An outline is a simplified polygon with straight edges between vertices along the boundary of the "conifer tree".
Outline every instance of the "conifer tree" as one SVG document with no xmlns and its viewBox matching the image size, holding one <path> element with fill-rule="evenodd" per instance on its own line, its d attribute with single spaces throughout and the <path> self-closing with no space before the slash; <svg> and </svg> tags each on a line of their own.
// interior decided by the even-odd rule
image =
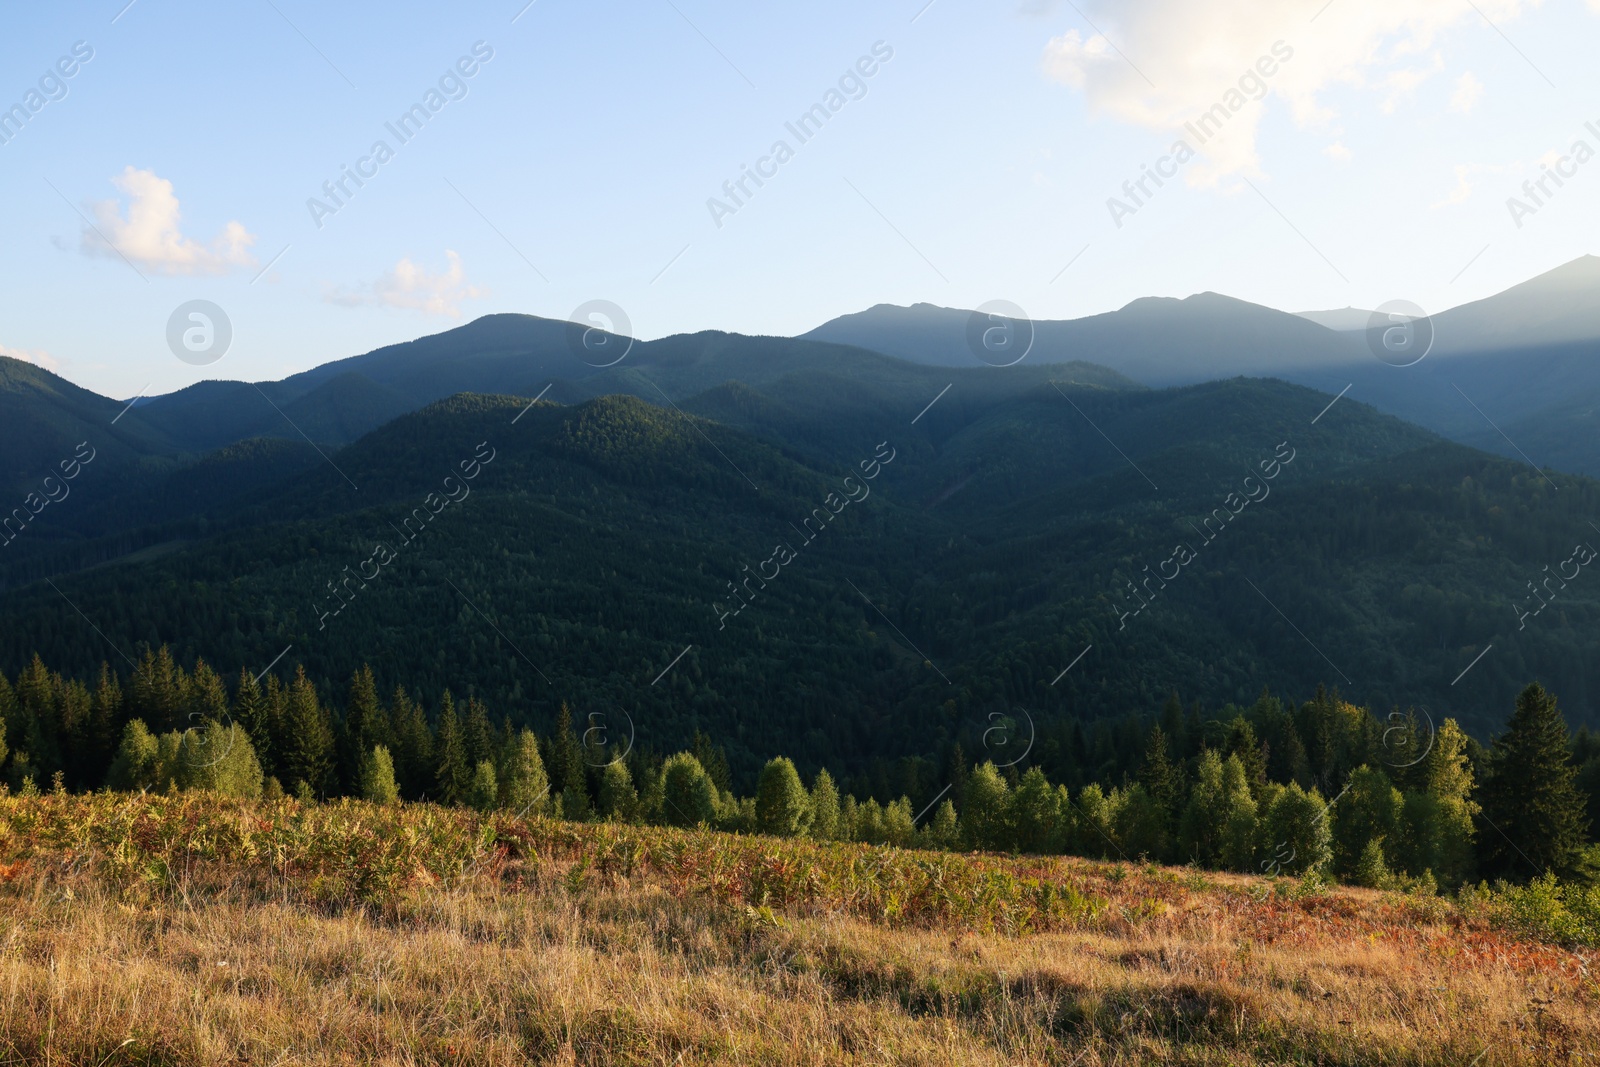
<svg viewBox="0 0 1600 1067">
<path fill-rule="evenodd" d="M 548 740 L 546 768 L 550 778 L 552 793 L 558 796 L 570 790 L 580 793 L 587 793 L 586 770 L 580 745 L 574 732 L 570 707 L 563 701 L 558 709 L 554 728 Z"/>
<path fill-rule="evenodd" d="M 1175 819 L 1178 802 L 1182 789 L 1182 776 L 1169 757 L 1167 734 L 1159 724 L 1151 730 L 1140 773 L 1139 779 L 1151 797 L 1167 815 L 1169 821 Z"/>
<path fill-rule="evenodd" d="M 485 706 L 474 695 L 469 695 L 463 733 L 463 742 L 468 762 L 474 766 L 493 757 L 493 733 Z"/>
<path fill-rule="evenodd" d="M 1569 759 L 1569 733 L 1553 696 L 1536 683 L 1522 690 L 1505 732 L 1495 739 L 1491 751 L 1490 774 L 1481 791 L 1482 821 L 1486 824 L 1479 832 L 1482 860 L 1488 873 L 1524 880 L 1551 871 L 1564 878 L 1588 876 L 1582 856 L 1588 827 L 1585 800 L 1575 788 L 1575 770 Z"/>
<path fill-rule="evenodd" d="M 467 806 L 481 812 L 492 811 L 497 802 L 498 784 L 493 763 L 488 760 L 482 760 L 476 766 L 465 793 L 464 802 Z"/>
<path fill-rule="evenodd" d="M 394 726 L 390 725 L 389 714 L 378 698 L 378 682 L 373 677 L 373 669 L 362 663 L 362 668 L 350 676 L 350 695 L 344 711 L 344 721 L 352 746 L 363 757 L 382 744 L 386 750 L 394 743 Z"/>
<path fill-rule="evenodd" d="M 839 832 L 840 806 L 838 791 L 833 779 L 825 767 L 817 772 L 810 795 L 810 805 L 812 813 L 812 822 L 809 830 L 810 836 L 819 840 L 835 839 Z"/>
<path fill-rule="evenodd" d="M 428 725 L 424 711 L 402 688 L 397 686 L 390 705 L 395 742 L 391 752 L 395 765 L 397 779 L 403 798 L 420 801 L 425 795 L 433 795 L 435 772 L 433 736 Z"/>
<path fill-rule="evenodd" d="M 599 790 L 599 812 L 602 817 L 612 822 L 631 822 L 635 818 L 638 800 L 631 775 L 624 760 L 615 760 L 605 765 L 601 772 Z"/>
<path fill-rule="evenodd" d="M 247 670 L 241 670 L 239 681 L 234 694 L 231 717 L 249 736 L 257 758 L 265 775 L 272 776 L 281 772 L 276 757 L 275 740 L 280 731 L 278 724 L 271 720 L 272 706 L 258 682 Z"/>
<path fill-rule="evenodd" d="M 282 768 L 286 776 L 288 789 L 297 796 L 324 797 L 331 789 L 334 766 L 334 739 L 328 712 L 321 705 L 314 687 L 300 665 L 289 687 L 284 726 Z"/>
<path fill-rule="evenodd" d="M 500 806 L 518 816 L 544 813 L 551 807 L 550 784 L 540 752 L 537 738 L 531 731 L 524 729 L 515 738 L 506 755 L 501 773 Z"/>
<path fill-rule="evenodd" d="M 446 690 L 443 696 L 433 748 L 435 760 L 433 797 L 441 804 L 452 805 L 464 802 L 471 781 L 471 772 L 467 762 L 461 727 L 451 694 Z"/>
<path fill-rule="evenodd" d="M 85 738 L 87 749 L 84 760 L 82 787 L 92 788 L 103 781 L 114 753 L 122 720 L 123 694 L 117 676 L 103 660 L 91 703 L 90 717 Z M 0 764 L 5 759 L 0 754 Z"/>
</svg>

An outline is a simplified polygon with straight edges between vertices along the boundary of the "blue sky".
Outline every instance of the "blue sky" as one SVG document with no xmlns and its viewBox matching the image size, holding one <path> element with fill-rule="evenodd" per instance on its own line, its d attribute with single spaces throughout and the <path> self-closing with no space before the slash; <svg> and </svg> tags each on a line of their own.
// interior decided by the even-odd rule
<svg viewBox="0 0 1600 1067">
<path fill-rule="evenodd" d="M 1581 139 L 1600 150 L 1600 78 L 1591 55 L 1600 20 L 1593 0 L 1332 0 L 1077 0 L 954 0 L 758 5 L 699 0 L 326 5 L 294 0 L 112 2 L 30 5 L 10 12 L 0 47 L 0 108 L 47 100 L 0 147 L 5 240 L 0 246 L 0 351 L 41 362 L 81 385 L 118 397 L 170 391 L 206 377 L 267 379 L 506 310 L 561 318 L 597 297 L 624 306 L 639 337 L 711 328 L 787 335 L 882 301 L 967 307 L 1007 298 L 1041 319 L 1113 310 L 1138 297 L 1214 290 L 1291 311 L 1409 299 L 1433 311 L 1487 295 L 1596 249 L 1600 160 L 1563 164 L 1570 175 L 1517 227 L 1506 202 Z M 168 316 L 192 299 L 215 301 L 232 319 L 233 343 L 223 361 L 200 368 L 175 359 L 166 342 Z M 319 227 L 306 203 L 382 139 L 394 153 Z M 783 139 L 794 153 L 732 213 L 715 219 L 707 203 Z M 1223 135 L 1180 168 L 1167 161 L 1187 121 L 1237 102 Z M 385 128 L 444 79 L 439 108 L 406 144 Z M 803 144 L 785 128 L 853 73 L 822 130 Z M 1149 165 L 1178 173 L 1134 202 L 1122 189 Z M 1113 219 L 1111 197 L 1137 210 Z"/>
</svg>

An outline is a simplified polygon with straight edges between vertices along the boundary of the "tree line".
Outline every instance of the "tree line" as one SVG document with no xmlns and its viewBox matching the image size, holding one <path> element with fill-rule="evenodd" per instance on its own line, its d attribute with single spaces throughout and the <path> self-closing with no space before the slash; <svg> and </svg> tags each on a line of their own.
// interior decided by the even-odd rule
<svg viewBox="0 0 1600 1067">
<path fill-rule="evenodd" d="M 1119 777 L 1110 758 L 1093 781 L 1053 782 L 1039 766 L 968 760 L 957 744 L 947 755 L 944 787 L 891 797 L 862 779 L 846 790 L 821 766 L 806 779 L 786 756 L 767 761 L 748 796 L 736 794 L 723 750 L 697 731 L 690 749 L 663 756 L 592 728 L 579 735 L 565 704 L 544 734 L 514 724 L 471 695 L 459 702 L 446 690 L 431 709 L 398 686 L 385 700 L 368 666 L 353 674 L 338 708 L 299 669 L 291 679 L 242 672 L 231 686 L 202 660 L 186 671 L 165 647 L 145 651 L 126 679 L 103 664 L 93 686 L 49 670 L 38 656 L 13 681 L 0 671 L 0 780 L 11 789 L 132 790 L 207 789 L 247 798 L 293 795 L 310 801 L 347 794 L 378 802 L 425 801 L 577 820 L 604 819 L 902 846 L 1151 860 L 1250 873 L 1295 875 L 1315 872 L 1374 887 L 1454 887 L 1481 877 L 1525 881 L 1550 872 L 1575 882 L 1600 880 L 1600 848 L 1591 843 L 1588 785 L 1600 760 L 1600 742 L 1586 730 L 1572 737 L 1552 695 L 1535 683 L 1521 692 L 1504 731 L 1486 749 L 1449 719 L 1437 724 L 1398 711 L 1383 720 L 1324 691 L 1298 706 L 1264 694 L 1254 705 L 1207 716 L 1170 698 L 1159 716 L 1140 720 L 1141 754 Z"/>
</svg>

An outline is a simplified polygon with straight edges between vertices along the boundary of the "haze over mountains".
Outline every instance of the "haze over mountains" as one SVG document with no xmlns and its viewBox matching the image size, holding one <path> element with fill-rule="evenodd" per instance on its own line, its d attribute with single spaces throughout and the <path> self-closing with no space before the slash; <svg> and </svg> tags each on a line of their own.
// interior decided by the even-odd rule
<svg viewBox="0 0 1600 1067">
<path fill-rule="evenodd" d="M 1595 260 L 1584 259 L 1493 299 L 1436 316 L 1440 344 L 1412 368 L 1380 363 L 1360 337 L 1218 295 L 1138 301 L 1117 313 L 1039 327 L 1034 350 L 1015 367 L 985 366 L 966 347 L 966 311 L 878 307 L 790 340 L 709 332 L 635 343 L 620 362 L 596 367 L 565 322 L 506 314 L 262 384 L 209 382 L 128 408 L 14 359 L 0 361 L 0 486 L 20 507 L 81 441 L 96 450 L 65 496 L 10 530 L 0 562 L 0 660 L 14 673 L 33 651 L 81 675 L 146 643 L 255 672 L 281 652 L 329 685 L 370 661 L 389 685 L 472 686 L 518 716 L 546 718 L 560 701 L 628 707 L 663 750 L 704 728 L 752 766 L 777 747 L 807 761 L 862 764 L 982 730 L 988 714 L 1026 709 L 1046 734 L 1103 715 L 1153 709 L 1171 689 L 1212 706 L 1252 699 L 1264 684 L 1301 696 L 1326 683 L 1379 707 L 1417 704 L 1491 732 L 1531 676 L 1558 688 L 1574 721 L 1600 714 L 1600 586 L 1534 587 L 1593 533 L 1600 483 L 1559 471 L 1600 471 L 1600 452 L 1584 429 L 1599 398 Z M 466 498 L 396 553 L 401 562 L 328 620 L 329 594 L 483 443 L 496 453 Z M 1536 471 L 1486 423 L 1490 416 L 1543 467 Z M 868 485 L 861 464 L 892 453 Z M 776 543 L 794 553 L 772 578 Z M 681 652 L 672 677 L 650 683 Z"/>
<path fill-rule="evenodd" d="M 1081 360 L 1100 364 L 1150 387 L 1182 385 L 1243 375 L 1277 377 L 1337 394 L 1349 386 L 1350 396 L 1467 444 L 1519 458 L 1518 447 L 1537 464 L 1600 475 L 1600 445 L 1594 413 L 1600 402 L 1600 257 L 1585 256 L 1495 296 L 1431 315 L 1434 342 L 1430 353 L 1414 366 L 1396 367 L 1375 358 L 1366 337 L 1371 312 L 1349 309 L 1292 315 L 1209 292 L 1184 299 L 1140 299 L 1118 311 L 1077 320 L 1033 322 L 1035 340 L 1027 361 Z M 835 319 L 803 335 L 809 339 L 856 345 L 935 366 L 965 366 L 974 362 L 965 337 L 971 312 L 921 304 L 908 308 L 885 305 Z"/>
</svg>

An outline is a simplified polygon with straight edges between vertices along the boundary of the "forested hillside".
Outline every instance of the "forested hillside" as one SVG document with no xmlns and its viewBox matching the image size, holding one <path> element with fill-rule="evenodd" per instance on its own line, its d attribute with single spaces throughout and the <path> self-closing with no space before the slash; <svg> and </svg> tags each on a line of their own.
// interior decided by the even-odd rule
<svg viewBox="0 0 1600 1067">
<path fill-rule="evenodd" d="M 317 685 L 340 686 L 356 664 L 370 663 L 385 687 L 475 694 L 518 722 L 548 727 L 561 703 L 630 717 L 641 744 L 671 752 L 702 732 L 724 746 L 737 781 L 749 782 L 774 751 L 846 775 L 885 773 L 905 758 L 933 763 L 956 742 L 975 753 L 997 715 L 1028 724 L 1042 754 L 1101 719 L 1153 714 L 1173 691 L 1209 710 L 1253 701 L 1264 686 L 1302 699 L 1324 684 L 1373 709 L 1416 706 L 1488 740 L 1522 685 L 1536 677 L 1560 692 L 1574 723 L 1591 722 L 1598 680 L 1585 631 L 1597 609 L 1573 556 L 1598 502 L 1595 482 L 1537 471 L 1449 444 L 1357 405 L 1280 383 L 1243 380 L 1158 392 L 1049 381 L 1010 396 L 958 389 L 911 398 L 821 375 L 789 375 L 768 388 L 722 385 L 681 405 L 727 423 L 620 396 L 566 406 L 511 397 L 459 397 L 402 418 L 328 457 L 254 447 L 196 469 L 141 526 L 12 545 L 0 662 L 15 673 L 37 652 L 53 667 L 81 678 L 165 644 L 183 662 L 202 657 L 228 674 L 302 666 Z M 266 490 L 229 470 L 278 466 L 294 472 Z M 186 505 L 208 483 L 220 488 L 210 508 Z M 95 497 L 70 499 L 93 529 Z M 1549 579 L 1541 612 L 1528 584 Z"/>
</svg>

